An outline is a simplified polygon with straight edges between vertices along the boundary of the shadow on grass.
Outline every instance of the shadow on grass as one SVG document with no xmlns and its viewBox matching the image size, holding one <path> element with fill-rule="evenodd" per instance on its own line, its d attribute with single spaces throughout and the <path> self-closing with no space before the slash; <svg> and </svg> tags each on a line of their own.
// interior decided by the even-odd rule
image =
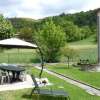
<svg viewBox="0 0 100 100">
<path fill-rule="evenodd" d="M 29 60 L 31 61 L 29 62 L 34 63 L 40 63 L 40 59 L 36 58 L 33 58 Z"/>
<path fill-rule="evenodd" d="M 22 94 L 22 98 L 27 99 L 32 99 L 32 96 L 28 94 L 24 94 L 23 96 Z"/>
<path fill-rule="evenodd" d="M 53 67 L 53 69 L 65 69 L 70 69 L 70 67 L 68 68 L 68 66 L 64 67 Z"/>
<path fill-rule="evenodd" d="M 21 97 L 24 98 L 26 100 L 48 100 L 46 99 L 40 99 L 41 97 L 39 99 L 39 95 L 37 94 L 32 94 L 34 95 L 29 94 L 25 94 Z"/>
<path fill-rule="evenodd" d="M 70 100 L 68 98 L 60 96 L 54 96 L 50 95 L 52 96 L 46 95 L 40 95 L 36 94 L 38 95 L 31 95 L 33 96 L 27 95 L 23 95 L 23 98 L 27 100 Z"/>
</svg>

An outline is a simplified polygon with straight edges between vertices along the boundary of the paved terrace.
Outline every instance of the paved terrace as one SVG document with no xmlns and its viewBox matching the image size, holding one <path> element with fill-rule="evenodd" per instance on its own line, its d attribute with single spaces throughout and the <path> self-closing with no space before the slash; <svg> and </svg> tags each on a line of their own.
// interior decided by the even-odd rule
<svg viewBox="0 0 100 100">
<path fill-rule="evenodd" d="M 33 81 L 30 75 L 27 74 L 26 77 L 26 81 L 13 83 L 9 84 L 0 85 L 0 91 L 14 90 L 22 89 L 27 88 L 31 88 L 35 85 L 33 85 Z"/>
<path fill-rule="evenodd" d="M 0 91 L 14 90 L 16 90 L 28 88 L 33 88 L 34 86 L 33 80 L 32 80 L 31 76 L 27 74 L 26 77 L 26 81 L 13 83 L 9 84 L 0 85 Z M 36 78 L 36 80 L 40 87 L 48 85 L 52 85 L 52 83 L 49 83 L 48 79 L 46 78 L 40 78 L 42 79 Z M 47 83 L 45 84 L 40 83 L 42 84 L 39 83 L 42 81 L 45 80 L 46 80 Z"/>
</svg>

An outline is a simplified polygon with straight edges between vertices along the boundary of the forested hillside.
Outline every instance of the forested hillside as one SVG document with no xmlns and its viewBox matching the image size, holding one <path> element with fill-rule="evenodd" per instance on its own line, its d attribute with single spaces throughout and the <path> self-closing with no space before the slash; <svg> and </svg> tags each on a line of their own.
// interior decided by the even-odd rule
<svg viewBox="0 0 100 100">
<path fill-rule="evenodd" d="M 12 23 L 15 29 L 16 29 L 16 33 L 20 35 L 19 36 L 22 38 L 25 38 L 27 40 L 29 39 L 30 40 L 32 35 L 35 32 L 40 29 L 42 29 L 42 27 L 44 23 L 49 21 L 49 19 L 53 19 L 52 20 L 55 24 L 56 25 L 58 26 L 59 25 L 63 30 L 66 34 L 66 41 L 69 42 L 81 40 L 88 37 L 92 35 L 96 35 L 96 10 L 89 10 L 91 11 L 83 12 L 83 11 L 79 13 L 71 14 L 65 14 L 63 13 L 58 16 L 54 16 L 45 18 L 40 20 L 36 20 L 25 18 L 11 18 L 9 19 Z"/>
</svg>

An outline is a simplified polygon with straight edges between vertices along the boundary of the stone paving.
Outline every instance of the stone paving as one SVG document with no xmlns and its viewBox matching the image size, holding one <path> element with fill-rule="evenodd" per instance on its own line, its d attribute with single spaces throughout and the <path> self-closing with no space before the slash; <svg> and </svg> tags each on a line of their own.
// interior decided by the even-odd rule
<svg viewBox="0 0 100 100">
<path fill-rule="evenodd" d="M 26 76 L 26 80 L 22 82 L 18 82 L 10 84 L 8 84 L 0 85 L 0 91 L 14 90 L 22 89 L 26 88 L 30 88 L 34 87 L 33 82 L 33 81 L 30 75 L 27 74 Z"/>
<path fill-rule="evenodd" d="M 22 82 L 17 82 L 9 84 L 0 85 L 0 91 L 14 90 L 16 90 L 28 88 L 33 88 L 34 86 L 33 80 L 32 79 L 30 75 L 28 73 L 26 76 L 26 80 Z M 48 86 L 46 85 L 51 85 L 53 84 L 49 82 L 47 78 L 40 78 L 42 79 L 36 78 L 37 84 L 38 82 L 39 87 Z M 43 80 L 46 80 L 47 83 L 45 84 L 42 83 Z M 40 83 L 41 83 L 41 84 L 40 85 Z"/>
<path fill-rule="evenodd" d="M 63 76 L 53 72 L 46 69 L 43 70 L 49 74 L 53 75 L 64 80 L 69 83 L 79 87 L 83 89 L 87 92 L 92 95 L 100 96 L 100 90 L 98 90 L 90 86 L 80 83 L 76 81 Z M 40 67 L 36 66 L 35 67 L 35 68 L 40 69 L 42 69 Z"/>
</svg>

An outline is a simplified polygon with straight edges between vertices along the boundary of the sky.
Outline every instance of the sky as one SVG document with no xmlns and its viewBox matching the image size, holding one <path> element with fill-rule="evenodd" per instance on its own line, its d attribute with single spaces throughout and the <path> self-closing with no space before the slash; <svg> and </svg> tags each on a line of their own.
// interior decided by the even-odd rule
<svg viewBox="0 0 100 100">
<path fill-rule="evenodd" d="M 82 11 L 86 11 L 91 10 L 98 8 L 100 8 L 100 0 L 0 0 L 0 14 L 2 14 L 6 17 L 22 17 L 27 18 L 40 19 L 45 17 L 58 15 L 62 13 L 74 13 Z"/>
</svg>

